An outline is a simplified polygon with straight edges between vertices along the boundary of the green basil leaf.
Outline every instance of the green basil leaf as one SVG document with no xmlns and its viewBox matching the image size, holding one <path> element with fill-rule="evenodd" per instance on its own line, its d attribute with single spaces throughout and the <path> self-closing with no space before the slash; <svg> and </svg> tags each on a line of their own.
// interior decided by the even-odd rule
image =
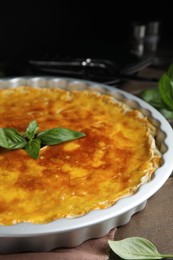
<svg viewBox="0 0 173 260">
<path fill-rule="evenodd" d="M 169 76 L 168 76 L 165 72 L 159 81 L 159 90 L 161 97 L 164 102 L 170 109 L 171 110 L 173 110 L 173 83 Z"/>
<path fill-rule="evenodd" d="M 23 148 L 26 144 L 27 143 L 24 137 L 19 134 L 18 131 L 12 128 L 0 128 L 0 146 L 4 148 L 13 150 L 14 149 L 18 149 Z"/>
<path fill-rule="evenodd" d="M 165 106 L 165 105 L 162 99 L 161 98 L 158 88 L 154 88 L 152 89 L 148 89 L 144 91 L 140 94 L 140 97 L 145 100 L 145 101 L 149 103 L 153 106 L 157 108 L 161 108 Z"/>
<path fill-rule="evenodd" d="M 167 119 L 169 120 L 173 120 L 173 111 L 171 111 L 165 108 L 161 108 L 160 110 L 159 108 L 160 113 Z"/>
<path fill-rule="evenodd" d="M 54 145 L 59 144 L 63 142 L 74 140 L 82 137 L 86 135 L 85 134 L 81 132 L 79 132 L 72 130 L 64 128 L 54 128 L 52 129 L 43 131 L 39 133 L 38 133 L 37 137 L 40 139 L 42 144 L 47 145 Z"/>
<path fill-rule="evenodd" d="M 34 121 L 31 121 L 26 129 L 25 134 L 25 138 L 26 136 L 29 140 L 33 139 L 36 133 L 39 128 L 37 123 L 34 119 Z"/>
<path fill-rule="evenodd" d="M 141 237 L 132 237 L 117 241 L 108 241 L 109 244 L 112 250 L 120 257 L 124 259 L 130 259 L 128 260 L 135 259 L 160 259 L 163 257 L 162 256 L 158 251 L 154 244 L 153 244 L 148 240 Z"/>
<path fill-rule="evenodd" d="M 29 155 L 33 158 L 36 159 L 40 158 L 39 157 L 40 150 L 41 144 L 41 140 L 37 138 L 36 139 L 30 140 L 24 148 L 28 154 Z"/>
<path fill-rule="evenodd" d="M 173 80 L 173 64 L 171 64 L 168 69 L 167 74 L 170 79 Z"/>
</svg>

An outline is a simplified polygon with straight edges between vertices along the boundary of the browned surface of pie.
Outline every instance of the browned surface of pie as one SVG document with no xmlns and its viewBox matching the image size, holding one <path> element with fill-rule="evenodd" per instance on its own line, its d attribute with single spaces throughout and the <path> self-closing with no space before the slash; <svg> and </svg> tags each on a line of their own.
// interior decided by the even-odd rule
<svg viewBox="0 0 173 260">
<path fill-rule="evenodd" d="M 10 151 L 0 148 L 0 224 L 9 225 L 21 222 L 44 223 L 63 217 L 74 217 L 86 214 L 92 210 L 106 208 L 112 205 L 120 198 L 134 193 L 141 184 L 149 180 L 154 172 L 160 165 L 161 157 L 155 145 L 154 137 L 156 129 L 150 123 L 139 111 L 131 109 L 108 96 L 85 91 L 73 92 L 51 88 L 18 87 L 14 89 L 6 89 L 0 90 L 0 127 L 16 128 L 20 132 L 24 131 L 30 121 L 37 120 L 40 130 L 58 127 L 63 127 L 84 132 L 87 136 L 77 140 L 61 144 L 43 148 L 39 159 L 35 160 L 27 155 L 23 149 Z"/>
</svg>

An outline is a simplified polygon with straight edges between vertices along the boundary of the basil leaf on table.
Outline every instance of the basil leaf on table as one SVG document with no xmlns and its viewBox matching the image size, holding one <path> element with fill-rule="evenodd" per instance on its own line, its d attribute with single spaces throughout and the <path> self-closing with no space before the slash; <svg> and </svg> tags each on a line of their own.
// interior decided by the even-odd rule
<svg viewBox="0 0 173 260">
<path fill-rule="evenodd" d="M 4 148 L 13 150 L 14 149 L 20 149 L 24 147 L 27 143 L 26 139 L 21 135 L 18 132 L 18 131 L 12 128 L 0 128 L 0 146 Z"/>
<path fill-rule="evenodd" d="M 153 259 L 172 258 L 173 256 L 173 255 L 169 254 L 160 254 L 154 244 L 148 240 L 144 238 L 140 237 L 132 237 L 117 241 L 113 241 L 109 240 L 108 242 L 111 249 L 120 257 L 124 259 L 130 260 L 139 259 Z"/>
<path fill-rule="evenodd" d="M 37 159 L 39 158 L 40 149 L 41 145 L 41 140 L 37 138 L 36 139 L 30 140 L 25 147 L 25 149 L 29 156 L 30 155 L 32 158 Z"/>
<path fill-rule="evenodd" d="M 140 96 L 140 97 L 153 106 L 157 108 L 161 108 L 165 106 L 165 105 L 162 99 L 161 98 L 159 91 L 157 88 L 151 88 L 153 89 L 148 89 L 142 92 Z"/>
<path fill-rule="evenodd" d="M 171 111 L 165 108 L 162 108 L 158 110 L 160 111 L 160 112 L 166 119 L 171 120 L 173 119 L 173 111 Z"/>
<path fill-rule="evenodd" d="M 168 69 L 167 74 L 172 81 L 173 79 L 173 64 L 171 64 Z"/>
<path fill-rule="evenodd" d="M 39 133 L 38 133 L 37 137 L 40 139 L 42 144 L 47 145 L 54 145 L 59 144 L 63 142 L 74 140 L 81 137 L 85 136 L 85 134 L 81 132 L 79 132 L 72 130 L 64 128 L 54 128 L 52 129 L 43 131 Z"/>
<path fill-rule="evenodd" d="M 148 89 L 144 91 L 140 94 L 140 97 L 153 106 L 160 111 L 165 118 L 169 120 L 172 120 L 173 118 L 173 64 L 171 64 L 168 69 L 161 77 L 158 82 L 158 87 L 153 89 Z"/>
<path fill-rule="evenodd" d="M 172 110 L 173 110 L 173 79 L 172 81 L 166 73 L 165 72 L 159 81 L 159 91 L 162 99 L 167 106 Z"/>
<path fill-rule="evenodd" d="M 30 140 L 34 138 L 35 135 L 39 128 L 37 123 L 35 119 L 34 121 L 31 121 L 26 129 L 25 133 L 25 137 L 26 137 Z"/>
</svg>

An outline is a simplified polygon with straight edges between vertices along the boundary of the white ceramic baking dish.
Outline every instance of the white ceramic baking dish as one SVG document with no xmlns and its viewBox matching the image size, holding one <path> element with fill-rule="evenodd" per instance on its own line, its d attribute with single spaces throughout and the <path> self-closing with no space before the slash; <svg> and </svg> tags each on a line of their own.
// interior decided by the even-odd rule
<svg viewBox="0 0 173 260">
<path fill-rule="evenodd" d="M 80 80 L 65 78 L 39 77 L 27 77 L 23 78 L 0 79 L 0 88 L 4 88 L 8 87 L 13 88 L 20 85 L 29 85 L 33 87 L 57 87 L 67 89 L 76 89 L 80 90 L 87 89 L 93 89 L 103 93 L 111 94 L 113 96 L 127 103 L 133 108 L 137 108 L 141 110 L 143 114 L 149 117 L 158 130 L 156 140 L 156 142 L 160 150 L 163 154 L 163 164 L 155 173 L 151 181 L 141 186 L 135 194 L 129 197 L 120 200 L 110 208 L 106 209 L 93 211 L 81 217 L 70 219 L 61 219 L 45 224 L 37 224 L 23 223 L 10 226 L 0 226 L 0 253 L 11 253 L 25 251 L 48 251 L 58 247 L 74 247 L 91 238 L 97 238 L 105 235 L 113 228 L 128 223 L 133 214 L 142 210 L 145 206 L 147 201 L 166 181 L 172 172 L 173 168 L 173 163 L 172 159 L 173 151 L 173 132 L 171 127 L 167 121 L 158 111 L 148 104 L 140 99 L 128 93 L 116 88 L 92 82 Z"/>
</svg>

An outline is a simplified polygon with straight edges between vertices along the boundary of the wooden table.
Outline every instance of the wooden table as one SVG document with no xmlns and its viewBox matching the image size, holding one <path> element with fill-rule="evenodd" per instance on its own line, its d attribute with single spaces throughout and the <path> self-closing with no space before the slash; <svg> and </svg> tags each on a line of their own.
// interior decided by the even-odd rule
<svg viewBox="0 0 173 260">
<path fill-rule="evenodd" d="M 170 177 L 162 187 L 162 188 L 153 195 L 148 201 L 145 209 L 140 212 L 133 215 L 129 223 L 123 226 L 118 228 L 115 234 L 115 240 L 119 240 L 125 238 L 133 236 L 140 236 L 148 239 L 154 243 L 160 253 L 173 253 L 173 177 Z M 157 87 L 157 83 L 147 82 L 131 81 L 123 84 L 121 88 L 126 91 L 130 92 L 138 96 L 141 90 L 152 87 Z M 153 76 L 158 78 L 162 75 L 163 71 L 155 68 L 150 67 L 139 73 L 143 76 Z M 110 260 L 117 259 L 113 253 L 111 253 Z"/>
</svg>

